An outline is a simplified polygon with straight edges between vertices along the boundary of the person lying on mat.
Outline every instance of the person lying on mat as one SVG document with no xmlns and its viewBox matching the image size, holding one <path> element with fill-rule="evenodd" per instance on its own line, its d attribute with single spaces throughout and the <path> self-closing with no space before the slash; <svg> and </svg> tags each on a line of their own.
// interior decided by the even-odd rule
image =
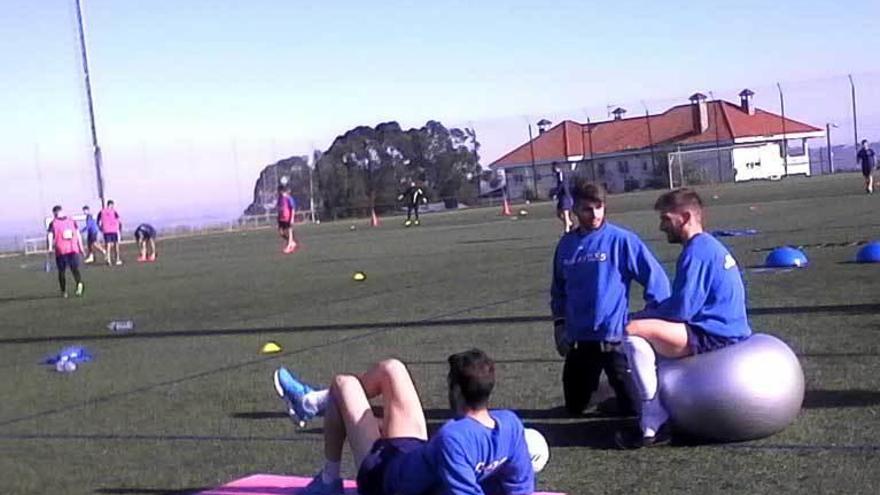
<svg viewBox="0 0 880 495">
<path fill-rule="evenodd" d="M 343 494 L 340 470 L 341 455 L 347 438 L 358 470 L 357 481 L 358 493 L 365 495 L 442 493 L 453 495 L 477 494 L 528 495 L 534 492 L 534 474 L 521 420 L 510 410 L 488 410 L 489 398 L 495 384 L 495 362 L 481 350 L 474 349 L 449 356 L 448 389 L 449 402 L 456 419 L 448 420 L 429 441 L 424 412 L 414 383 L 405 365 L 399 360 L 391 359 L 378 362 L 361 375 L 337 375 L 328 389 L 315 389 L 303 383 L 286 368 L 279 368 L 273 375 L 276 391 L 286 403 L 290 414 L 302 423 L 320 415 L 324 417 L 324 466 L 302 493 L 308 495 Z M 384 414 L 381 419 L 374 416 L 369 399 L 382 397 Z"/>
</svg>

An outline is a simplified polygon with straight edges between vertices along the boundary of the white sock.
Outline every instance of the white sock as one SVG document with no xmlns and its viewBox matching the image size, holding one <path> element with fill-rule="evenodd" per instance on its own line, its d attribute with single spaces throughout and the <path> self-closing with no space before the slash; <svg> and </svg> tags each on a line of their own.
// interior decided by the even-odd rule
<svg viewBox="0 0 880 495">
<path fill-rule="evenodd" d="M 340 472 L 341 462 L 332 462 L 334 461 L 326 461 L 321 473 L 322 481 L 326 484 L 330 483 L 340 478 Z"/>
<path fill-rule="evenodd" d="M 656 356 L 653 349 L 649 343 L 643 338 L 635 336 L 626 336 L 623 342 L 623 349 L 626 354 L 633 381 L 642 401 L 648 401 L 652 399 L 656 396 L 658 385 L 656 366 Z"/>
<path fill-rule="evenodd" d="M 303 398 L 304 406 L 316 412 L 317 415 L 323 415 L 330 397 L 328 388 L 323 390 L 314 390 L 306 394 Z"/>
<path fill-rule="evenodd" d="M 640 419 L 640 427 L 644 437 L 654 437 L 662 425 L 669 419 L 669 415 L 663 406 L 658 396 L 651 400 L 643 401 Z"/>
<path fill-rule="evenodd" d="M 661 402 L 658 393 L 658 379 L 656 365 L 656 354 L 648 341 L 643 338 L 635 336 L 628 336 L 624 338 L 623 347 L 627 357 L 632 379 L 641 399 L 640 427 L 645 437 L 651 437 L 655 436 L 660 427 L 670 418 Z"/>
</svg>

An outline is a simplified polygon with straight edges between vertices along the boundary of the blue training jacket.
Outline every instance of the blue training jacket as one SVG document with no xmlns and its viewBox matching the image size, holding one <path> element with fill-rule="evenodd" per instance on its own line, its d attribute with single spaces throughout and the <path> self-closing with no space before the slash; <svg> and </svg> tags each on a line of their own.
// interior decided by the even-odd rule
<svg viewBox="0 0 880 495">
<path fill-rule="evenodd" d="M 734 258 L 729 251 L 718 239 L 707 233 L 702 233 L 695 236 L 684 246 L 677 263 L 672 295 L 654 308 L 650 308 L 640 313 L 638 317 L 657 318 L 686 323 L 697 327 L 710 334 L 725 337 L 748 337 L 752 332 L 747 319 L 745 300 L 745 289 L 740 271 Z"/>
<path fill-rule="evenodd" d="M 563 236 L 557 246 L 554 259 L 553 280 L 551 287 L 551 307 L 554 318 L 565 318 L 566 334 L 571 341 L 595 341 L 620 342 L 628 319 L 630 281 L 635 280 L 645 287 L 644 299 L 649 308 L 670 296 L 669 280 L 664 270 L 650 250 L 635 233 L 605 221 L 599 229 L 592 231 L 578 229 Z"/>
</svg>

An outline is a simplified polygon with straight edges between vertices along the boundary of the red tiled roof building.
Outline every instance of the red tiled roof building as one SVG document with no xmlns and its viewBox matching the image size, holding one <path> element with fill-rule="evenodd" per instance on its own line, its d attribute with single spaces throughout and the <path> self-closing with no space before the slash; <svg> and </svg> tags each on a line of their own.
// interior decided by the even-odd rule
<svg viewBox="0 0 880 495">
<path fill-rule="evenodd" d="M 674 185 L 680 184 L 682 173 L 689 184 L 698 181 L 738 181 L 758 179 L 774 179 L 787 175 L 810 174 L 809 151 L 805 140 L 825 136 L 822 129 L 754 107 L 751 90 L 743 90 L 739 106 L 723 100 L 708 101 L 701 93 L 693 94 L 689 103 L 673 107 L 660 114 L 624 118 L 625 109 L 615 109 L 613 120 L 584 124 L 567 120 L 545 130 L 529 142 L 524 143 L 490 164 L 491 169 L 505 169 L 510 195 L 519 198 L 534 187 L 532 176 L 533 164 L 538 173 L 538 196 L 545 198 L 552 186 L 552 164 L 564 165 L 601 183 L 613 192 L 649 187 L 664 187 L 669 185 L 669 166 L 671 161 Z M 783 154 L 783 139 L 788 143 L 787 153 Z M 550 125 L 542 120 L 542 129 Z M 792 152 L 793 144 L 799 146 Z"/>
</svg>

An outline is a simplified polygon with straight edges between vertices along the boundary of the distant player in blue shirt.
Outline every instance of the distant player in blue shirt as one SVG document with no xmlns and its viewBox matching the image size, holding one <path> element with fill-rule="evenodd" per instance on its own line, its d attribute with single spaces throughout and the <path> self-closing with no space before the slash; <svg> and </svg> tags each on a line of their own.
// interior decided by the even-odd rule
<svg viewBox="0 0 880 495">
<path fill-rule="evenodd" d="M 555 251 L 551 292 L 551 306 L 557 350 L 566 359 L 562 376 L 565 406 L 570 414 L 578 416 L 584 411 L 597 387 L 603 369 L 617 396 L 617 414 L 631 414 L 634 409 L 625 385 L 627 366 L 625 356 L 620 348 L 628 315 L 630 285 L 633 279 L 644 287 L 644 299 L 649 308 L 670 295 L 669 282 L 665 272 L 650 250 L 635 233 L 606 221 L 606 194 L 602 187 L 579 178 L 572 189 L 574 213 L 579 223 L 578 228 L 562 237 Z"/>
<path fill-rule="evenodd" d="M 624 345 L 642 401 L 639 432 L 619 432 L 615 438 L 620 448 L 636 448 L 664 443 L 669 440 L 668 414 L 659 400 L 656 355 L 669 359 L 675 359 L 716 350 L 748 338 L 752 333 L 747 320 L 745 301 L 745 289 L 736 260 L 724 245 L 703 229 L 703 202 L 695 191 L 685 188 L 663 194 L 654 206 L 660 214 L 660 230 L 666 233 L 669 242 L 684 244 L 678 260 L 671 296 L 657 306 L 636 314 L 626 328 L 627 335 Z"/>
<path fill-rule="evenodd" d="M 457 419 L 449 420 L 429 441 L 424 413 L 416 389 L 404 364 L 393 359 L 380 362 L 361 375 L 337 375 L 329 390 L 315 390 L 301 383 L 286 368 L 279 368 L 274 375 L 275 389 L 287 404 L 292 417 L 305 421 L 317 415 L 324 415 L 325 467 L 303 491 L 304 495 L 343 494 L 340 467 L 343 446 L 347 438 L 358 470 L 357 481 L 358 493 L 365 495 L 418 495 L 440 493 L 447 495 L 528 495 L 534 492 L 534 474 L 521 420 L 513 412 L 505 410 L 488 410 L 487 405 L 495 382 L 493 361 L 482 351 L 475 349 L 450 356 L 447 380 L 450 406 Z M 383 418 L 374 417 L 369 399 L 382 396 L 383 402 Z"/>
<path fill-rule="evenodd" d="M 570 232 L 573 228 L 574 224 L 572 218 L 573 199 L 571 194 L 569 181 L 562 169 L 557 164 L 553 164 L 553 170 L 556 180 L 556 186 L 552 192 L 557 201 L 557 217 L 563 222 L 564 228 L 564 233 Z"/>
<path fill-rule="evenodd" d="M 86 263 L 94 263 L 94 251 L 98 250 L 106 257 L 107 253 L 98 241 L 98 235 L 100 231 L 97 221 L 91 213 L 88 204 L 82 207 L 82 212 L 85 217 L 84 227 L 80 230 L 86 239 L 86 249 L 87 255 L 83 261 Z"/>
</svg>

